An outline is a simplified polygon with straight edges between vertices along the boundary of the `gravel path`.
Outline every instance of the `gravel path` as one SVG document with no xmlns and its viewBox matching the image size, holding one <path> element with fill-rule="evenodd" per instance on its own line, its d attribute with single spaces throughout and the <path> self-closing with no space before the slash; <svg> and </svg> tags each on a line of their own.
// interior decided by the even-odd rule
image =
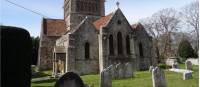
<svg viewBox="0 0 200 87">
<path fill-rule="evenodd" d="M 30 81 L 35 82 L 44 81 L 52 79 L 54 79 L 49 76 L 47 77 L 35 78 Z"/>
</svg>

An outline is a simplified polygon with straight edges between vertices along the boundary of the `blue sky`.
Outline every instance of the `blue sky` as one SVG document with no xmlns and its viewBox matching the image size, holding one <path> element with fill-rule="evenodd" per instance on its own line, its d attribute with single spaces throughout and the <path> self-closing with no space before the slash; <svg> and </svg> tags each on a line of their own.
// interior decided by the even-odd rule
<svg viewBox="0 0 200 87">
<path fill-rule="evenodd" d="M 126 17 L 130 23 L 131 24 L 138 22 L 139 20 L 140 19 L 151 16 L 154 13 L 164 8 L 168 8 L 172 7 L 178 9 L 185 5 L 186 5 L 195 0 L 118 0 L 119 1 L 120 3 L 120 7 Z M 36 14 L 30 12 L 21 8 L 15 6 L 9 3 L 4 0 L 0 0 L 0 24 L 12 26 L 15 26 L 27 29 L 30 32 L 31 36 L 38 36 L 40 35 L 41 25 L 41 21 L 42 17 Z M 43 14 L 50 18 L 62 19 L 63 17 L 63 4 L 64 0 L 8 0 L 21 5 L 27 8 L 34 10 Z M 105 4 L 106 8 L 105 9 L 107 14 L 116 10 L 117 9 L 116 2 L 117 0 L 111 0 L 106 0 Z"/>
</svg>

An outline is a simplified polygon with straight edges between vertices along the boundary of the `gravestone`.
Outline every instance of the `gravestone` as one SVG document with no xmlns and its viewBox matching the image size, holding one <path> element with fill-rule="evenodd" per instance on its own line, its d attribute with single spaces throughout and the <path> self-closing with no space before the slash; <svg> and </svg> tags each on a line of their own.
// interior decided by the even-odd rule
<svg viewBox="0 0 200 87">
<path fill-rule="evenodd" d="M 187 58 L 186 62 L 187 61 L 191 61 L 192 65 L 199 65 L 199 58 Z"/>
<path fill-rule="evenodd" d="M 56 82 L 54 87 L 85 87 L 83 82 L 81 78 L 79 77 L 80 76 L 73 72 L 67 72 L 67 73 L 60 77 Z"/>
<path fill-rule="evenodd" d="M 110 75 L 110 71 L 108 69 L 104 69 L 101 73 L 100 82 L 100 87 L 112 87 L 112 76 Z"/>
<path fill-rule="evenodd" d="M 188 70 L 192 70 L 192 65 L 191 61 L 186 61 L 185 64 L 186 69 Z"/>
<path fill-rule="evenodd" d="M 153 87 L 166 87 L 166 83 L 164 71 L 161 69 L 157 67 L 152 70 L 152 75 Z"/>
<path fill-rule="evenodd" d="M 119 63 L 117 66 L 118 75 L 118 79 L 124 78 L 125 71 L 123 65 L 124 64 Z"/>
<path fill-rule="evenodd" d="M 116 75 L 115 73 L 115 78 L 118 79 L 119 77 L 119 73 L 120 65 L 122 64 L 118 63 L 115 68 L 116 72 L 115 70 Z"/>
<path fill-rule="evenodd" d="M 183 75 L 183 80 L 186 80 L 192 78 L 192 72 L 184 72 Z"/>
<path fill-rule="evenodd" d="M 149 72 L 153 72 L 151 71 L 155 68 L 152 66 L 149 67 Z"/>
<path fill-rule="evenodd" d="M 178 63 L 173 63 L 172 66 L 172 68 L 178 69 Z"/>
<path fill-rule="evenodd" d="M 1 28 L 1 54 L 1 86 L 4 87 L 30 87 L 31 75 L 31 40 L 29 32 L 23 29 L 15 27 L 4 26 L 0 26 Z"/>
<path fill-rule="evenodd" d="M 109 72 L 110 70 L 110 74 L 112 77 L 112 79 L 115 79 L 116 75 L 115 71 L 116 73 L 116 71 L 114 66 L 112 65 L 111 64 L 108 68 Z"/>
<path fill-rule="evenodd" d="M 133 69 L 132 64 L 128 63 L 126 63 L 125 66 L 125 78 L 133 77 Z"/>
</svg>

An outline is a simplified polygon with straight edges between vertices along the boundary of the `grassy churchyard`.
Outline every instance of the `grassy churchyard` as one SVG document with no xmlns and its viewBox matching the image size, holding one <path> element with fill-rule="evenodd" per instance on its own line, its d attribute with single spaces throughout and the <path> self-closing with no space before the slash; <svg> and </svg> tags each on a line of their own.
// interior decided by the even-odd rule
<svg viewBox="0 0 200 87">
<path fill-rule="evenodd" d="M 199 67 L 197 66 L 193 66 L 193 72 L 194 70 L 193 74 L 192 72 L 193 78 L 188 80 L 183 80 L 182 75 L 183 74 L 172 72 L 165 70 L 165 75 L 167 82 L 167 87 L 198 87 L 199 73 Z M 134 78 L 123 79 L 119 80 L 112 80 L 112 87 L 152 87 L 152 83 L 151 74 L 149 71 L 137 71 Z M 82 80 L 87 84 L 93 85 L 93 87 L 99 87 L 99 83 L 100 77 L 99 75 L 83 75 L 85 76 L 81 76 Z M 53 87 L 55 83 L 55 80 L 48 80 L 46 81 L 36 82 L 32 82 L 32 87 Z M 183 69 L 185 67 L 184 64 L 181 64 L 180 67 L 181 68 Z M 47 75 L 48 73 L 45 72 Z M 50 74 L 50 71 L 49 73 Z"/>
</svg>

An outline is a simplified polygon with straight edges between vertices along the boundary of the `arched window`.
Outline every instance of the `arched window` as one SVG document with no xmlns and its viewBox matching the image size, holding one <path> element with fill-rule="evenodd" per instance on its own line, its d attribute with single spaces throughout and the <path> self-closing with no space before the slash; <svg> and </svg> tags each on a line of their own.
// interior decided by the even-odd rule
<svg viewBox="0 0 200 87">
<path fill-rule="evenodd" d="M 139 51 L 140 57 L 143 57 L 143 48 L 142 43 L 139 43 Z"/>
<path fill-rule="evenodd" d="M 126 41 L 126 46 L 127 54 L 130 54 L 130 40 L 128 35 L 127 34 Z"/>
<path fill-rule="evenodd" d="M 123 52 L 123 48 L 122 45 L 123 47 L 122 42 L 122 36 L 121 32 L 118 32 L 117 36 L 118 44 L 118 54 L 122 54 Z"/>
<path fill-rule="evenodd" d="M 110 55 L 114 55 L 114 51 L 113 42 L 113 36 L 111 34 L 109 37 L 109 49 Z"/>
<path fill-rule="evenodd" d="M 90 57 L 90 46 L 88 42 L 85 44 L 85 59 L 89 59 Z"/>
</svg>

